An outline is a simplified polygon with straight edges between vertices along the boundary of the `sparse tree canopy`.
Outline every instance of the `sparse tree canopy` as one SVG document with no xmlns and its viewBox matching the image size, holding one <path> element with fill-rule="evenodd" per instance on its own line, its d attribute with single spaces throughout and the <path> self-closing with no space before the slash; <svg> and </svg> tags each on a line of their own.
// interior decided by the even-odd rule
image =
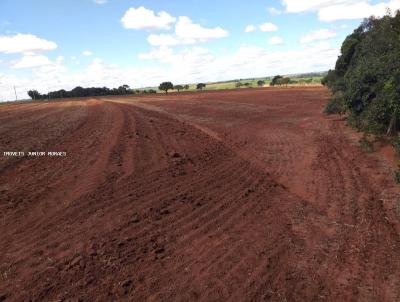
<svg viewBox="0 0 400 302">
<path fill-rule="evenodd" d="M 261 80 L 260 79 L 257 83 L 258 86 L 261 87 L 265 85 L 265 81 Z"/>
<path fill-rule="evenodd" d="M 201 83 L 197 84 L 197 85 L 196 89 L 199 90 L 201 90 L 206 87 L 206 84 L 202 83 Z"/>
<path fill-rule="evenodd" d="M 170 82 L 164 82 L 159 85 L 159 90 L 165 91 L 166 93 L 167 94 L 168 94 L 168 90 L 173 90 L 174 88 L 173 84 Z"/>
<path fill-rule="evenodd" d="M 236 82 L 235 87 L 238 88 L 242 87 L 244 85 L 240 82 Z"/>
<path fill-rule="evenodd" d="M 174 87 L 175 91 L 176 89 L 179 93 L 181 89 L 182 90 L 185 88 L 181 85 L 177 85 Z"/>
<path fill-rule="evenodd" d="M 348 123 L 361 130 L 373 133 L 384 133 L 391 134 L 399 131 L 400 109 L 400 15 L 398 11 L 393 17 L 389 14 L 380 19 L 372 17 L 366 20 L 351 34 L 344 41 L 341 48 L 341 54 L 338 59 L 334 70 L 329 71 L 328 75 L 321 82 L 330 88 L 334 96 L 325 110 L 329 113 L 349 112 Z"/>
</svg>

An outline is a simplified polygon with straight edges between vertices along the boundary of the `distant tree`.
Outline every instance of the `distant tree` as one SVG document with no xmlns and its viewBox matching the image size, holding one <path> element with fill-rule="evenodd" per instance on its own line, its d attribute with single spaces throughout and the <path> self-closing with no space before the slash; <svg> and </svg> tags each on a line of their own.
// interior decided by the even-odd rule
<svg viewBox="0 0 400 302">
<path fill-rule="evenodd" d="M 159 85 L 159 90 L 165 91 L 166 94 L 168 94 L 168 90 L 173 90 L 174 88 L 173 84 L 170 82 L 164 82 Z"/>
<path fill-rule="evenodd" d="M 181 89 L 182 90 L 185 88 L 181 85 L 177 85 L 174 87 L 175 91 L 176 89 L 179 93 Z"/>
<path fill-rule="evenodd" d="M 202 83 L 198 83 L 196 89 L 199 90 L 204 90 L 202 89 L 206 87 L 206 84 Z"/>
<path fill-rule="evenodd" d="M 278 78 L 273 86 L 277 85 L 279 86 L 283 86 L 283 85 L 287 86 L 290 82 L 291 81 L 290 78 L 286 77 L 282 77 Z"/>
<path fill-rule="evenodd" d="M 248 82 L 247 81 L 244 85 L 247 87 L 253 86 L 252 85 L 252 84 Z"/>
<path fill-rule="evenodd" d="M 276 76 L 274 76 L 270 83 L 270 87 L 271 86 L 279 85 L 280 80 L 283 78 L 282 76 L 278 75 Z"/>
<path fill-rule="evenodd" d="M 184 89 L 187 90 L 189 90 L 189 85 L 187 83 L 185 86 L 184 84 Z"/>
<path fill-rule="evenodd" d="M 236 82 L 235 87 L 238 88 L 242 87 L 244 85 L 240 82 Z"/>
<path fill-rule="evenodd" d="M 125 85 L 118 87 L 118 95 L 123 95 L 127 94 L 128 91 L 126 87 L 128 85 Z"/>
<path fill-rule="evenodd" d="M 258 86 L 261 87 L 265 85 L 265 81 L 261 80 L 260 79 L 257 83 Z"/>
<path fill-rule="evenodd" d="M 37 90 L 29 90 L 28 92 L 28 96 L 32 98 L 34 100 L 36 99 L 40 99 L 41 97 L 41 96 Z"/>
<path fill-rule="evenodd" d="M 80 97 L 87 96 L 87 94 L 84 88 L 83 88 L 79 86 L 75 87 L 75 88 L 71 90 L 71 96 L 74 97 Z"/>
<path fill-rule="evenodd" d="M 281 81 L 282 85 L 288 86 L 288 85 L 290 82 L 291 81 L 290 78 L 286 77 L 282 78 Z"/>
</svg>

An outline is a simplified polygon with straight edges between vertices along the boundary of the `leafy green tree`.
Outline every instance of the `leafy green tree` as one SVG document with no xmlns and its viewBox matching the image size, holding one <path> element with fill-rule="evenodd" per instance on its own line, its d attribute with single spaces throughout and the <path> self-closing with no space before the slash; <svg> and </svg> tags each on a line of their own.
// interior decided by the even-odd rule
<svg viewBox="0 0 400 302">
<path fill-rule="evenodd" d="M 159 85 L 159 90 L 165 91 L 166 94 L 168 94 L 168 90 L 173 90 L 174 88 L 173 84 L 170 82 L 164 82 Z"/>
<path fill-rule="evenodd" d="M 257 85 L 260 87 L 264 86 L 265 85 L 265 81 L 262 80 L 258 80 L 260 81 L 257 81 Z"/>
<path fill-rule="evenodd" d="M 190 88 L 188 84 L 186 84 L 185 86 L 184 84 L 184 89 L 186 90 L 190 90 L 188 89 Z"/>
<path fill-rule="evenodd" d="M 203 90 L 206 86 L 206 84 L 202 83 L 198 83 L 196 89 L 199 90 Z"/>
<path fill-rule="evenodd" d="M 176 89 L 179 93 L 181 89 L 182 90 L 185 88 L 181 85 L 177 85 L 174 87 L 175 91 Z"/>
<path fill-rule="evenodd" d="M 398 11 L 393 17 L 390 13 L 379 19 L 372 17 L 366 20 L 351 34 L 344 41 L 341 48 L 341 54 L 336 63 L 334 70 L 330 70 L 321 82 L 332 90 L 333 96 L 325 111 L 333 113 L 348 112 L 348 123 L 360 130 L 372 133 L 379 133 L 394 134 L 399 130 L 400 110 L 400 15 Z"/>
</svg>

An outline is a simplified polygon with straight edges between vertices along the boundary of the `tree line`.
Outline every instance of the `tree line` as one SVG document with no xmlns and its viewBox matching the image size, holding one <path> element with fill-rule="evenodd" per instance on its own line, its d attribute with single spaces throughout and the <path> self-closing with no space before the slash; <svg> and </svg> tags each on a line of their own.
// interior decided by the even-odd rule
<svg viewBox="0 0 400 302">
<path fill-rule="evenodd" d="M 73 89 L 68 91 L 63 89 L 55 91 L 50 92 L 46 94 L 42 94 L 35 90 L 29 90 L 28 95 L 31 99 L 36 100 L 41 100 L 63 98 L 86 97 L 103 96 L 122 95 L 145 94 L 154 94 L 158 92 L 154 89 L 132 89 L 127 85 L 123 85 L 117 88 L 97 87 L 85 88 L 78 86 Z M 170 90 L 175 90 L 179 92 L 183 90 L 189 90 L 190 86 L 186 84 L 186 85 L 174 85 L 170 82 L 164 82 L 159 85 L 158 89 L 167 93 Z M 203 83 L 198 83 L 196 87 L 197 90 L 203 90 L 207 85 Z"/>
<path fill-rule="evenodd" d="M 73 89 L 68 91 L 63 89 L 55 91 L 50 92 L 46 94 L 41 94 L 36 90 L 32 90 L 28 91 L 28 95 L 34 100 L 54 99 L 61 98 L 85 97 L 96 96 L 121 95 L 135 94 L 152 93 L 156 93 L 157 91 L 153 89 L 143 90 L 138 90 L 132 89 L 127 85 L 123 85 L 119 87 L 110 89 L 106 87 L 97 87 L 85 88 L 78 86 Z"/>
<path fill-rule="evenodd" d="M 173 82 L 164 82 L 159 85 L 158 89 L 165 92 L 167 95 L 169 90 L 176 90 L 179 92 L 182 90 L 189 90 L 189 85 L 177 85 L 175 86 L 171 83 Z M 197 90 L 203 90 L 206 86 L 206 84 L 202 83 L 198 83 L 196 87 Z"/>
<path fill-rule="evenodd" d="M 347 114 L 348 124 L 367 133 L 385 133 L 389 135 L 397 133 L 399 129 L 400 111 L 400 15 L 398 10 L 393 16 L 390 12 L 380 19 L 373 17 L 368 18 L 351 34 L 344 41 L 341 48 L 341 54 L 338 58 L 334 69 L 329 71 L 322 83 L 330 88 L 333 96 L 326 108 L 327 113 Z"/>
</svg>

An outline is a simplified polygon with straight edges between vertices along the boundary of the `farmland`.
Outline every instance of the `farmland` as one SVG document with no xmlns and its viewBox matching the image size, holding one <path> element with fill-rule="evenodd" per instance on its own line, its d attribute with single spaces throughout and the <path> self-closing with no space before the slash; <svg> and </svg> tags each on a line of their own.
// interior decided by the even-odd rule
<svg viewBox="0 0 400 302">
<path fill-rule="evenodd" d="M 323 87 L 289 88 L 261 88 L 162 95 L 93 98 L 7 104 L 0 106 L 0 247 L 0 301 L 202 301 L 399 301 L 400 297 L 399 189 L 393 177 L 394 151 L 383 146 L 372 153 L 366 153 L 358 145 L 358 134 L 347 128 L 339 116 L 324 116 L 323 110 L 331 94 Z M 3 152 L 65 152 L 66 156 L 47 157 L 4 156 Z"/>
</svg>

